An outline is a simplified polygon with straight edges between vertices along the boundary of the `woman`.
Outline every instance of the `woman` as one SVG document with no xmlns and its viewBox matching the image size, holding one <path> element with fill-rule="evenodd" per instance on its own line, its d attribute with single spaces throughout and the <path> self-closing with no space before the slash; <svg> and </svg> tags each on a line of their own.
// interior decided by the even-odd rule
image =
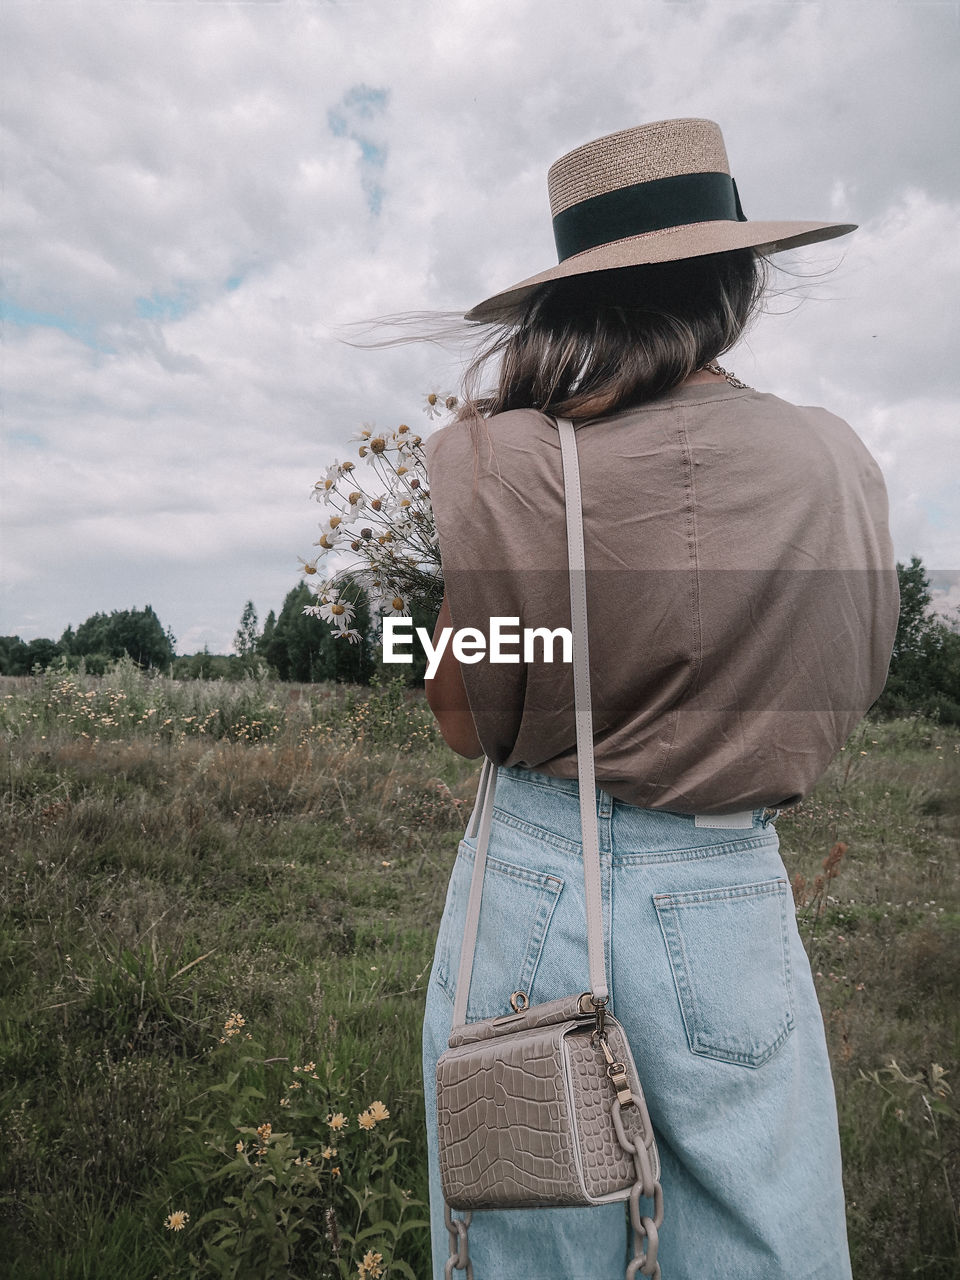
<svg viewBox="0 0 960 1280">
<path fill-rule="evenodd" d="M 487 299 L 466 316 L 498 327 L 467 375 L 476 381 L 490 356 L 500 357 L 496 388 L 484 397 L 468 394 L 459 419 L 427 440 L 427 461 L 446 589 L 437 627 L 489 629 L 493 616 L 510 618 L 510 629 L 570 627 L 563 483 L 555 416 L 575 421 L 582 489 L 604 931 L 610 1003 L 632 1046 L 659 1147 L 665 1210 L 657 1254 L 665 1280 L 841 1280 L 850 1274 L 835 1099 L 821 1013 L 795 915 L 774 821 L 811 789 L 884 685 L 900 606 L 882 475 L 850 426 L 823 409 L 796 406 L 745 386 L 715 362 L 739 337 L 762 297 L 766 254 L 851 232 L 850 224 L 749 222 L 743 214 L 718 126 L 706 120 L 673 120 L 622 131 L 576 149 L 550 168 L 549 185 L 560 264 Z M 426 693 L 448 745 L 470 759 L 486 754 L 499 769 L 466 1021 L 508 1013 L 514 990 L 539 1004 L 589 987 L 571 665 L 520 653 L 516 662 L 458 662 L 450 645 Z M 469 1230 L 475 1280 L 617 1280 L 629 1259 L 625 1205 L 476 1212 Z M 463 839 L 451 877 L 427 994 L 422 1041 L 435 1277 L 442 1277 L 450 1246 L 437 1164 L 435 1066 L 449 1036 L 475 839 Z"/>
</svg>

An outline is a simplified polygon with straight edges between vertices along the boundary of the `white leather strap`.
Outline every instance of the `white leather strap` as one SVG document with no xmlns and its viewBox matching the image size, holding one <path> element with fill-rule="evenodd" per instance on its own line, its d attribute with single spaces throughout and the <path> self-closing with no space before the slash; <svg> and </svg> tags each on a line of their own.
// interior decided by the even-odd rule
<svg viewBox="0 0 960 1280">
<path fill-rule="evenodd" d="M 585 883 L 590 989 L 595 999 L 607 999 L 608 993 L 603 952 L 601 882 L 595 775 L 587 615 L 586 575 L 579 465 L 575 431 L 571 420 L 557 419 L 561 448 L 567 521 L 568 564 L 569 568 L 579 791 Z"/>
<path fill-rule="evenodd" d="M 586 577 L 579 467 L 575 431 L 570 420 L 557 419 L 561 450 L 565 497 L 570 590 L 579 791 L 585 887 L 589 973 L 589 987 L 595 1000 L 608 998 L 602 931 L 602 903 L 590 686 L 586 599 Z M 468 834 L 478 834 L 454 999 L 453 1026 L 464 1025 L 475 951 L 486 857 L 493 811 L 497 769 L 489 758 L 485 758 Z"/>
</svg>

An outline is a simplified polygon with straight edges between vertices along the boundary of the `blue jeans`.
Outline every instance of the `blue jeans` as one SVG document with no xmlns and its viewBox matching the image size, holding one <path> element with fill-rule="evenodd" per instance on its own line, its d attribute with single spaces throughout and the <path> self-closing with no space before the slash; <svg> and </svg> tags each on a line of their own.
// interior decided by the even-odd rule
<svg viewBox="0 0 960 1280">
<path fill-rule="evenodd" d="M 850 1280 L 837 1112 L 824 1026 L 771 811 L 758 808 L 744 830 L 698 825 L 693 816 L 636 808 L 597 789 L 604 937 L 611 1012 L 621 1021 L 631 1046 L 659 1148 L 664 1205 L 658 1256 L 664 1280 Z M 510 1012 L 509 995 L 519 989 L 535 1004 L 589 989 L 578 783 L 527 770 L 499 768 L 467 1022 Z M 475 1211 L 468 1231 L 475 1280 L 622 1280 L 628 1257 L 628 1217 L 623 1202 L 590 1207 Z M 476 839 L 461 841 L 448 887 L 428 988 L 422 1034 L 434 1280 L 441 1280 L 449 1250 L 437 1156 L 435 1064 L 447 1045 Z"/>
</svg>

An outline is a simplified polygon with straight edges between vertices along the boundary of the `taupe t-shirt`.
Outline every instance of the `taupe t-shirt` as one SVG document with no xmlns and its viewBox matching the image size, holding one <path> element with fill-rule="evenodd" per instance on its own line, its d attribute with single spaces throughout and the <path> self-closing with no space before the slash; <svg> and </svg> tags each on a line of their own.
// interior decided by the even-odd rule
<svg viewBox="0 0 960 1280">
<path fill-rule="evenodd" d="M 650 404 L 575 423 L 582 491 L 596 784 L 615 797 L 642 807 L 686 813 L 720 813 L 797 804 L 812 787 L 884 687 L 897 625 L 899 594 L 884 481 L 875 460 L 848 423 L 821 408 L 793 406 L 774 395 L 703 382 L 672 390 Z M 424 444 L 451 622 L 489 634 L 491 616 L 519 618 L 508 630 L 571 627 L 560 439 L 553 420 L 533 409 L 440 428 Z M 572 662 L 563 662 L 559 644 L 550 663 L 536 641 L 532 661 L 524 661 L 523 645 L 503 646 L 518 663 L 460 663 L 481 746 L 494 763 L 575 779 L 577 771 Z"/>
</svg>

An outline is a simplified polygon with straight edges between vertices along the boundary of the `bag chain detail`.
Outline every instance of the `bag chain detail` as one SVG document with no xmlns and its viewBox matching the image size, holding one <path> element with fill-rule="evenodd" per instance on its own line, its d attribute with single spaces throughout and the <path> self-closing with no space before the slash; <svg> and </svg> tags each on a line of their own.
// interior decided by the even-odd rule
<svg viewBox="0 0 960 1280">
<path fill-rule="evenodd" d="M 664 1220 L 659 1155 L 633 1056 L 623 1028 L 609 1011 L 602 931 L 600 868 L 587 640 L 585 566 L 577 444 L 572 422 L 557 418 L 564 480 L 572 622 L 579 792 L 586 903 L 590 991 L 531 1006 L 510 1001 L 516 1012 L 468 1023 L 466 1017 L 497 771 L 489 757 L 485 758 L 468 836 L 477 835 L 476 859 L 471 880 L 448 1047 L 436 1062 L 439 1158 L 450 1253 L 443 1271 L 446 1280 L 457 1270 L 473 1280 L 473 1263 L 469 1256 L 468 1231 L 474 1208 L 571 1206 L 628 1201 L 633 1253 L 624 1280 L 641 1274 L 659 1280 L 658 1229 Z M 640 1214 L 640 1197 L 653 1200 L 653 1216 Z M 464 1217 L 453 1218 L 452 1208 L 464 1211 Z"/>
</svg>

